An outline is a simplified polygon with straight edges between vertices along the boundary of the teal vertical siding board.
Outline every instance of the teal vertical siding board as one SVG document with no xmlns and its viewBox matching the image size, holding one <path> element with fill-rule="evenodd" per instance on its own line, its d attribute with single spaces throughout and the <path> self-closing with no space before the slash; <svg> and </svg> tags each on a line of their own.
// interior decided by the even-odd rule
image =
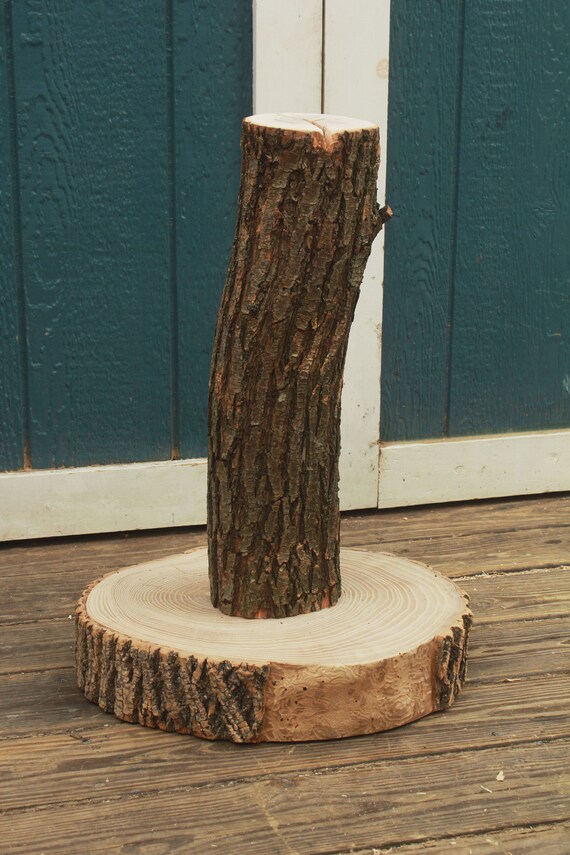
<svg viewBox="0 0 570 855">
<path fill-rule="evenodd" d="M 173 0 L 173 48 L 176 217 L 176 269 L 178 321 L 180 452 L 182 457 L 204 457 L 207 449 L 207 389 L 214 327 L 234 233 L 239 181 L 241 120 L 252 112 L 252 36 L 251 3 L 238 0 L 222 0 L 213 4 L 207 0 Z"/>
<path fill-rule="evenodd" d="M 87 4 L 64 0 L 23 0 L 14 5 L 14 44 L 24 281 L 29 343 L 30 449 L 33 468 L 162 459 L 171 457 L 171 385 L 166 86 L 166 48 L 164 6 L 145 0 L 116 3 L 100 0 Z"/>
<path fill-rule="evenodd" d="M 453 256 L 456 152 L 458 129 L 458 103 L 462 34 L 463 2 L 444 0 L 422 4 L 408 0 L 398 0 L 391 5 L 389 128 L 387 172 L 387 198 L 394 210 L 394 217 L 386 228 L 386 244 L 383 321 L 381 433 L 382 440 L 417 439 L 442 436 L 446 431 L 450 293 Z"/>
<path fill-rule="evenodd" d="M 457 231 L 457 259 L 454 303 L 450 408 L 450 434 L 457 435 L 570 427 L 570 4 L 565 0 L 520 0 L 472 0 L 467 6 Z"/>
<path fill-rule="evenodd" d="M 25 393 L 22 374 L 22 358 L 25 352 L 25 341 L 22 341 L 23 324 L 19 315 L 20 303 L 18 289 L 21 284 L 18 261 L 18 215 L 17 174 L 13 95 L 13 60 L 11 40 L 11 6 L 3 3 L 0 9 L 0 470 L 13 470 L 22 468 L 24 464 L 25 425 L 24 420 Z"/>
</svg>

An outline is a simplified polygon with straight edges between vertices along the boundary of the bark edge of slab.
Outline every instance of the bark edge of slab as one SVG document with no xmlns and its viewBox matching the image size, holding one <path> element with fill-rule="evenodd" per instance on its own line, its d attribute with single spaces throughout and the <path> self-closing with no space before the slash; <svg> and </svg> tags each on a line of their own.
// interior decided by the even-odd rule
<svg viewBox="0 0 570 855">
<path fill-rule="evenodd" d="M 121 574 L 118 570 L 92 583 L 81 596 L 76 611 L 76 667 L 79 687 L 88 699 L 121 720 L 209 739 L 224 739 L 240 743 L 321 740 L 385 731 L 451 706 L 461 689 L 465 678 L 467 647 L 472 617 L 467 598 L 453 583 L 428 568 L 423 568 L 455 588 L 459 595 L 457 614 L 443 627 L 437 627 L 432 638 L 410 650 L 369 663 L 344 665 L 264 661 L 261 650 L 250 664 L 241 658 L 221 658 L 185 653 L 164 645 L 139 640 L 92 620 L 87 611 L 88 596 L 104 579 Z M 373 560 L 382 554 L 366 553 Z"/>
</svg>

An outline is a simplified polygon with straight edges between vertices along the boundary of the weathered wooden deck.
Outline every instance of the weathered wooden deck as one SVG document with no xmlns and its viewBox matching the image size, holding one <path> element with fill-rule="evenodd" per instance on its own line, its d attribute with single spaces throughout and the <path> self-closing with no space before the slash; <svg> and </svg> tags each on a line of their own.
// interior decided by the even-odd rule
<svg viewBox="0 0 570 855">
<path fill-rule="evenodd" d="M 76 598 L 90 580 L 114 568 L 204 543 L 203 529 L 78 538 L 6 546 L 0 553 L 2 623 L 1 661 L 2 853 L 121 853 L 125 855 L 168 855 L 172 853 L 373 853 L 377 852 L 492 853 L 563 855 L 569 852 L 570 686 L 570 496 L 555 496 L 346 516 L 343 525 L 343 544 L 393 552 L 427 562 L 460 582 L 470 595 L 475 618 L 467 685 L 453 709 L 384 734 L 326 743 L 244 746 L 208 742 L 122 723 L 87 702 L 74 686 L 72 614 Z"/>
</svg>

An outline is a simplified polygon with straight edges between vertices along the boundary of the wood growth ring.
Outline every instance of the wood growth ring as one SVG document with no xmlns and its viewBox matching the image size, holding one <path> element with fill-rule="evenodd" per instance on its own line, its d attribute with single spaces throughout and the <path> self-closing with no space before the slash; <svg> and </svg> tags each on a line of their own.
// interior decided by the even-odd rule
<svg viewBox="0 0 570 855">
<path fill-rule="evenodd" d="M 222 614 L 210 601 L 207 549 L 202 549 L 118 570 L 89 586 L 77 607 L 77 669 L 79 684 L 87 698 L 119 718 L 162 729 L 239 742 L 296 741 L 342 737 L 390 729 L 451 705 L 464 680 L 467 641 L 471 617 L 466 598 L 452 582 L 425 566 L 400 557 L 341 548 L 342 596 L 334 608 L 288 618 L 251 621 Z"/>
<path fill-rule="evenodd" d="M 242 130 L 242 162 L 236 231 L 216 325 L 208 397 L 208 549 L 141 564 L 107 576 L 87 589 L 78 606 L 76 649 L 78 682 L 87 697 L 118 718 L 168 730 L 239 742 L 328 739 L 387 730 L 451 705 L 463 683 L 471 615 L 465 598 L 452 583 L 426 567 L 397 557 L 340 548 L 339 465 L 342 379 L 350 328 L 373 241 L 391 215 L 389 206 L 379 207 L 376 188 L 380 153 L 379 128 L 368 121 L 316 114 L 265 114 L 244 119 Z"/>
</svg>

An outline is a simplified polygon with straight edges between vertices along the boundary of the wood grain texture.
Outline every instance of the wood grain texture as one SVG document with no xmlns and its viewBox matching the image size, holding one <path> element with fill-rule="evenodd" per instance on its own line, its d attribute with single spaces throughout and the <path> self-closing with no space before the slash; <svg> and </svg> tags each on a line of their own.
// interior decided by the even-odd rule
<svg viewBox="0 0 570 855">
<path fill-rule="evenodd" d="M 357 537 L 362 536 L 361 546 L 374 542 L 387 544 L 394 541 L 409 541 L 417 539 L 434 538 L 444 539 L 483 534 L 505 535 L 515 531 L 570 526 L 570 494 L 521 498 L 458 503 L 400 509 L 348 514 L 343 515 L 341 521 L 341 536 L 354 538 L 354 544 L 358 545 Z M 509 538 L 504 538 L 505 546 Z"/>
<path fill-rule="evenodd" d="M 85 703 L 78 690 L 73 668 L 1 677 L 0 715 L 2 748 L 14 756 L 19 753 L 11 744 L 26 739 L 21 754 L 34 754 L 33 740 L 38 733 L 50 745 L 63 746 L 66 741 L 82 737 L 90 741 L 96 751 L 117 746 L 122 738 L 124 751 L 135 757 L 142 752 L 149 755 L 151 770 L 162 756 L 165 767 L 173 761 L 173 778 L 184 768 L 188 784 L 221 783 L 235 776 L 237 763 L 241 776 L 251 778 L 259 774 L 260 763 L 278 764 L 283 772 L 360 764 L 373 760 L 407 758 L 445 753 L 454 754 L 464 750 L 550 740 L 568 736 L 568 720 L 565 714 L 569 684 L 568 675 L 549 673 L 528 679 L 515 674 L 512 682 L 498 681 L 473 684 L 448 712 L 421 719 L 382 737 L 364 736 L 357 740 L 326 742 L 298 743 L 286 754 L 279 743 L 260 743 L 254 754 L 234 743 L 171 737 L 167 743 L 159 731 L 147 728 L 131 727 L 111 716 L 103 716 L 97 706 Z M 12 801 L 25 804 L 26 793 L 15 793 Z M 211 757 L 212 767 L 202 761 Z M 181 766 L 174 762 L 177 752 Z"/>
<path fill-rule="evenodd" d="M 532 571 L 507 577 L 501 574 L 493 577 L 462 578 L 461 584 L 482 614 L 478 623 L 486 628 L 475 634 L 475 638 L 481 638 L 480 663 L 487 656 L 492 659 L 496 672 L 507 674 L 510 666 L 507 662 L 508 658 L 522 655 L 523 674 L 532 673 L 524 670 L 524 656 L 525 646 L 535 634 L 541 638 L 550 630 L 542 623 L 546 619 L 553 620 L 554 645 L 545 644 L 543 662 L 560 653 L 559 659 L 551 665 L 553 671 L 568 670 L 569 665 L 564 644 L 564 636 L 561 641 L 557 634 L 570 614 L 570 574 L 568 566 L 548 571 Z M 489 636 L 487 626 L 509 623 L 510 630 L 503 626 Z M 508 642 L 501 646 L 500 638 L 508 637 Z M 487 675 L 487 664 L 482 675 Z M 534 668 L 540 672 L 540 667 L 536 664 Z M 522 625 L 516 626 L 519 621 Z"/>
<path fill-rule="evenodd" d="M 296 741 L 337 738 L 386 730 L 450 706 L 461 690 L 465 677 L 467 647 L 472 618 L 466 599 L 454 585 L 427 567 L 390 556 L 347 550 L 341 553 L 344 593 L 336 607 L 283 620 L 248 621 L 223 614 L 210 603 L 207 550 L 203 549 L 133 566 L 108 575 L 87 587 L 76 608 L 76 665 L 78 684 L 88 699 L 120 719 L 160 729 L 237 742 Z"/>
<path fill-rule="evenodd" d="M 25 341 L 21 338 L 26 326 L 23 319 L 21 264 L 18 228 L 19 224 L 19 200 L 17 146 L 17 129 L 15 123 L 13 89 L 14 78 L 12 32 L 12 4 L 3 4 L 0 14 L 0 181 L 0 244 L 2 255 L 0 268 L 0 470 L 15 470 L 24 467 L 24 449 L 26 438 L 24 413 L 26 404 L 25 397 L 25 386 L 22 382 L 22 369 L 25 364 Z"/>
<path fill-rule="evenodd" d="M 1 548 L 0 569 L 7 587 L 0 600 L 8 605 L 17 624 L 2 629 L 3 667 L 14 672 L 0 677 L 0 711 L 3 769 L 0 785 L 0 824 L 11 851 L 75 855 L 79 851 L 144 855 L 217 851 L 260 851 L 274 855 L 390 852 L 497 852 L 562 854 L 567 837 L 568 730 L 568 649 L 564 636 L 570 610 L 570 574 L 568 567 L 475 576 L 460 582 L 469 591 L 478 619 L 472 643 L 468 689 L 451 709 L 381 735 L 326 742 L 246 746 L 186 738 L 120 722 L 85 701 L 76 687 L 70 644 L 73 625 L 65 610 L 89 580 L 111 568 L 182 550 L 187 531 L 63 540 Z M 432 538 L 451 556 L 447 543 L 494 532 L 497 544 L 518 561 L 517 547 L 508 545 L 513 534 L 563 526 L 569 498 L 552 497 L 349 516 L 344 533 L 361 531 L 367 542 L 386 540 L 397 546 Z M 40 621 L 21 623 L 31 608 Z M 48 600 L 45 610 L 38 606 L 40 593 Z M 478 542 L 470 541 L 474 560 Z M 495 780 L 502 769 L 505 781 Z"/>
<path fill-rule="evenodd" d="M 119 853 L 127 839 L 133 852 L 201 853 L 213 847 L 235 852 L 247 850 L 263 853 L 299 853 L 315 855 L 361 847 L 389 846 L 397 841 L 430 840 L 446 831 L 445 838 L 520 824 L 524 810 L 538 823 L 549 824 L 567 819 L 569 743 L 565 740 L 549 744 L 520 746 L 516 752 L 517 765 L 511 764 L 508 747 L 455 754 L 452 761 L 461 763 L 462 772 L 449 787 L 450 761 L 448 755 L 405 761 L 372 763 L 347 769 L 328 769 L 319 774 L 273 774 L 248 783 L 237 780 L 219 788 L 178 788 L 161 792 L 138 790 L 120 801 L 120 822 L 117 817 L 117 801 L 105 799 L 105 778 L 101 778 L 101 791 L 93 798 L 52 806 L 36 812 L 19 811 L 10 815 L 12 852 L 29 853 L 32 844 L 40 838 L 43 853 L 61 852 L 61 840 L 71 853 L 84 847 L 90 852 Z M 502 786 L 494 781 L 499 769 L 510 772 Z"/>
<path fill-rule="evenodd" d="M 569 559 L 570 531 L 568 525 L 543 532 L 538 530 L 512 532 L 507 542 L 498 535 L 463 536 L 457 543 L 446 542 L 442 543 L 428 538 L 422 541 L 417 540 L 409 544 L 403 542 L 394 545 L 393 553 L 414 559 L 424 561 L 451 578 L 461 578 L 480 574 L 529 569 L 539 566 L 554 566 Z M 372 551 L 385 549 L 376 545 L 367 547 Z"/>
<path fill-rule="evenodd" d="M 72 613 L 81 590 L 104 568 L 91 564 L 87 567 L 51 574 L 41 599 L 37 595 L 38 585 L 45 584 L 45 577 L 41 574 L 0 577 L 0 620 L 6 624 L 21 621 L 22 609 L 26 608 L 27 620 L 49 620 L 53 618 L 65 618 Z M 566 616 L 569 612 L 568 601 L 570 594 L 566 577 L 567 566 L 551 567 L 553 573 L 529 571 L 529 591 L 535 589 L 535 602 L 529 599 L 519 598 L 517 589 L 522 575 L 517 569 L 497 568 L 496 562 L 488 559 L 480 564 L 477 572 L 468 577 L 450 553 L 438 566 L 438 572 L 460 579 L 460 586 L 471 594 L 472 590 L 486 591 L 484 574 L 493 568 L 506 599 L 502 612 L 512 608 L 517 613 L 533 615 L 534 609 L 541 609 L 540 586 L 544 584 L 544 599 L 541 616 L 545 616 L 550 608 L 553 616 Z M 394 553 L 410 559 L 421 559 L 422 551 L 419 546 L 414 556 L 407 547 L 390 550 Z M 471 540 L 468 549 L 476 549 L 476 542 Z M 110 570 L 115 566 L 110 562 Z"/>
<path fill-rule="evenodd" d="M 121 4 L 118 9 L 102 1 L 89 8 L 64 0 L 55 4 L 45 0 L 28 0 L 14 5 L 15 92 L 17 109 L 24 278 L 28 327 L 32 465 L 39 468 L 170 458 L 170 315 L 168 281 L 168 219 L 165 90 L 165 48 L 164 19 L 151 2 Z"/>
<path fill-rule="evenodd" d="M 545 617 L 532 620 L 505 621 L 475 625 L 470 638 L 470 659 L 469 676 L 470 682 L 487 681 L 505 681 L 520 675 L 527 676 L 570 672 L 570 655 L 568 633 L 568 617 L 551 618 Z"/>
<path fill-rule="evenodd" d="M 449 847 L 449 851 L 453 851 L 453 855 L 501 855 L 535 855 L 539 852 L 543 855 L 560 855 L 567 850 L 570 837 L 570 823 L 564 821 L 555 825 L 530 825 L 487 832 L 476 835 L 465 836 L 461 834 L 451 838 L 392 846 L 387 849 L 376 849 L 376 855 L 424 855 L 431 853 L 441 855 L 443 847 Z M 370 855 L 370 849 L 356 851 L 352 849 L 338 855 Z"/>
<path fill-rule="evenodd" d="M 239 181 L 241 120 L 252 113 L 252 4 L 234 0 L 222 0 L 213 4 L 207 0 L 173 0 L 173 91 L 175 166 L 176 264 L 177 313 L 175 334 L 178 338 L 178 366 L 179 452 L 181 457 L 205 457 L 207 450 L 207 395 L 209 370 L 216 315 L 230 254 L 236 219 L 236 203 Z"/>
<path fill-rule="evenodd" d="M 570 554 L 570 528 L 567 523 L 569 498 L 552 496 L 540 499 L 444 506 L 350 515 L 343 518 L 341 538 L 347 546 L 390 552 L 419 560 L 429 560 L 438 571 L 451 577 L 475 576 L 474 580 L 464 579 L 461 584 L 471 594 L 472 586 L 486 585 L 477 575 L 490 572 L 500 574 L 497 580 L 515 600 L 520 570 L 543 566 L 557 567 L 567 561 Z M 116 568 L 206 544 L 205 530 L 199 528 L 88 538 L 78 538 L 6 545 L 0 550 L 0 598 L 2 621 L 15 622 L 24 607 L 30 620 L 46 620 L 71 614 L 79 594 L 93 578 Z M 536 586 L 537 609 L 540 603 L 540 585 L 545 584 L 545 607 L 568 613 L 564 569 L 549 575 L 531 574 L 528 580 Z M 39 584 L 45 589 L 42 598 L 35 596 Z M 532 604 L 527 601 L 524 607 L 530 609 Z"/>
<path fill-rule="evenodd" d="M 98 783 L 109 768 L 114 771 L 104 790 L 107 798 L 122 797 L 136 776 L 139 789 L 147 793 L 180 786 L 197 787 L 223 785 L 235 778 L 238 764 L 240 780 L 251 781 L 260 775 L 260 770 L 278 769 L 283 776 L 333 768 L 351 768 L 366 763 L 428 758 L 438 754 L 540 742 L 568 736 L 569 728 L 564 716 L 565 695 L 570 687 L 568 678 L 557 681 L 544 677 L 522 683 L 473 687 L 448 714 L 416 721 L 412 726 L 397 730 L 382 738 L 367 736 L 357 740 L 292 745 L 285 749 L 278 744 L 264 743 L 250 750 L 242 746 L 173 737 L 169 739 L 152 730 L 128 726 L 109 717 L 77 719 L 76 727 L 71 719 L 61 720 L 59 729 L 48 720 L 64 708 L 62 700 L 50 705 L 42 738 L 41 759 L 33 733 L 18 732 L 18 738 L 4 738 L 1 744 L 4 765 L 10 769 L 19 770 L 21 786 L 3 791 L 3 808 L 10 809 L 74 801 L 80 791 L 98 797 Z M 66 685 L 61 687 L 64 698 L 72 699 L 70 688 Z M 32 728 L 37 719 L 32 713 L 27 722 Z M 43 696 L 47 698 L 47 682 L 43 687 Z M 34 691 L 31 697 L 35 700 L 41 695 Z M 18 684 L 28 689 L 29 682 Z"/>
<path fill-rule="evenodd" d="M 457 251 L 453 315 L 449 426 L 450 436 L 570 426 L 570 244 L 567 237 L 570 214 L 570 100 L 570 58 L 567 35 L 570 28 L 570 4 L 554 0 L 542 3 L 477 0 L 466 5 L 457 212 Z M 474 218 L 473 211 L 485 212 Z"/>
<path fill-rule="evenodd" d="M 515 666 L 517 675 L 541 674 L 544 670 L 562 672 L 568 669 L 565 636 L 570 608 L 570 572 L 567 567 L 536 572 L 514 573 L 507 578 L 502 574 L 461 580 L 461 586 L 468 591 L 479 617 L 472 636 L 473 665 L 470 669 L 470 680 L 487 680 L 507 676 Z M 15 589 L 19 584 L 16 579 L 11 588 L 3 588 L 3 597 L 11 602 L 12 611 L 5 610 L 1 647 L 6 659 L 1 668 L 3 673 L 72 667 L 74 635 L 72 619 L 73 604 L 78 596 L 72 591 L 67 595 L 61 591 L 61 586 L 75 585 L 79 591 L 93 574 L 93 569 L 85 569 L 83 579 L 76 575 L 71 583 L 69 570 L 65 575 L 68 579 L 57 585 L 47 610 L 39 613 L 32 611 L 38 585 L 45 584 L 45 574 L 33 577 L 21 596 L 16 596 Z M 22 623 L 17 603 L 32 619 L 33 623 Z"/>
<path fill-rule="evenodd" d="M 467 592 L 477 611 L 479 624 L 483 624 L 506 621 L 516 621 L 535 620 L 543 618 L 567 618 L 570 613 L 570 574 L 568 565 L 550 570 L 531 571 L 509 574 L 503 573 L 497 574 L 494 585 L 486 585 L 488 577 L 484 575 L 469 579 L 461 579 L 461 586 Z"/>
<path fill-rule="evenodd" d="M 449 299 L 450 288 L 451 238 L 454 225 L 454 151 L 457 144 L 457 123 L 456 106 L 461 44 L 460 34 L 462 5 L 454 0 L 419 5 L 411 0 L 401 0 L 391 6 L 389 128 L 386 196 L 394 210 L 394 217 L 385 237 L 385 268 L 382 349 L 381 439 L 387 441 L 444 436 L 446 426 Z"/>
</svg>

